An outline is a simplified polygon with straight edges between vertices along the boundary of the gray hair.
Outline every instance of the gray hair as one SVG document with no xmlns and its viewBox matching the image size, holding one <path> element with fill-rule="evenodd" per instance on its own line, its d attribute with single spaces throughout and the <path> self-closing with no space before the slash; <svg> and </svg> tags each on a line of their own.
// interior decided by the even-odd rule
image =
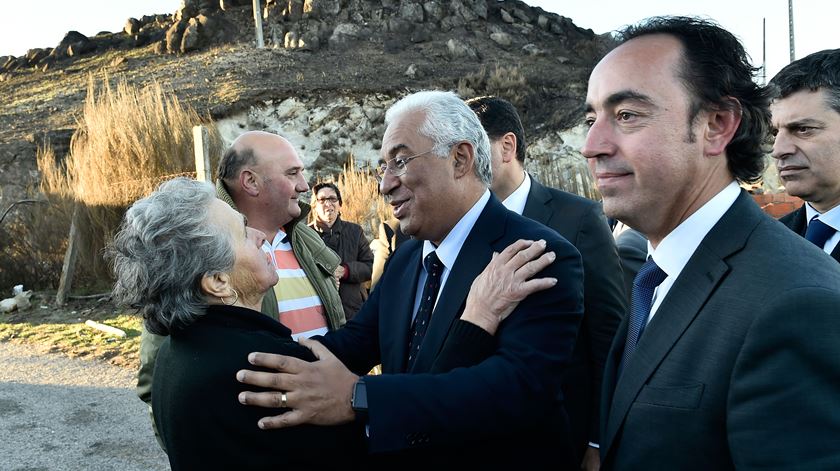
<svg viewBox="0 0 840 471">
<path fill-rule="evenodd" d="M 492 182 L 490 147 L 490 141 L 478 117 L 455 93 L 446 91 L 421 91 L 402 98 L 388 109 L 385 118 L 386 126 L 405 113 L 415 111 L 425 112 L 424 124 L 419 129 L 420 134 L 435 142 L 434 153 L 445 158 L 454 142 L 467 141 L 473 146 L 475 157 L 475 173 L 488 188 Z"/>
<path fill-rule="evenodd" d="M 144 316 L 146 329 L 154 334 L 167 335 L 174 330 L 185 328 L 206 312 L 207 303 L 200 287 L 201 279 L 206 275 L 231 272 L 235 260 L 231 237 L 227 230 L 208 221 L 210 205 L 216 197 L 211 184 L 183 178 L 177 178 L 164 183 L 152 194 L 134 203 L 128 210 L 117 234 L 106 249 L 106 257 L 113 262 L 113 269 L 116 279 L 113 294 L 118 303 L 137 309 Z"/>
</svg>

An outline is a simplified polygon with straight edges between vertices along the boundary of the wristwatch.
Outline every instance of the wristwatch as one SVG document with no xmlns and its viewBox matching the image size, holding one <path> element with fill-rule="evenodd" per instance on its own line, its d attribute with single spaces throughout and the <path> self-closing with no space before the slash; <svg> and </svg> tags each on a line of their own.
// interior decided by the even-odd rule
<svg viewBox="0 0 840 471">
<path fill-rule="evenodd" d="M 356 418 L 367 423 L 368 406 L 366 386 L 364 378 L 361 378 L 355 383 L 351 400 L 351 406 L 356 414 Z"/>
</svg>

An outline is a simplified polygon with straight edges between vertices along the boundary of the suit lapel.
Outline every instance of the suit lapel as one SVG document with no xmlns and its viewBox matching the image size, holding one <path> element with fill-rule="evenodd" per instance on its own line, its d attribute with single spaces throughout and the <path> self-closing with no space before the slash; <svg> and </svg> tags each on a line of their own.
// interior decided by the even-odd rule
<svg viewBox="0 0 840 471">
<path fill-rule="evenodd" d="M 807 229 L 807 213 L 804 204 L 803 204 L 796 213 L 793 220 L 793 224 L 791 228 L 800 235 L 804 237 L 806 233 Z"/>
<path fill-rule="evenodd" d="M 492 243 L 503 234 L 507 218 L 507 209 L 492 195 L 463 244 L 456 259 L 434 309 L 430 323 L 412 372 L 424 372 L 429 370 L 440 351 L 453 324 L 460 316 L 472 283 L 490 261 L 493 250 Z"/>
<path fill-rule="evenodd" d="M 743 249 L 751 232 L 762 220 L 762 212 L 743 191 L 738 199 L 705 237 L 667 294 L 640 340 L 633 357 L 629 362 L 615 385 L 602 444 L 608 452 L 632 404 L 642 388 L 701 310 L 730 269 L 725 260 L 734 253 Z M 608 370 L 615 371 L 614 356 L 618 350 L 622 349 L 627 330 L 625 318 L 619 330 L 622 342 L 614 344 Z"/>
<path fill-rule="evenodd" d="M 535 179 L 531 176 L 531 186 L 522 215 L 530 219 L 537 221 L 544 225 L 548 226 L 551 219 L 554 213 L 550 207 L 550 203 L 552 199 L 551 193 Z"/>
<path fill-rule="evenodd" d="M 391 292 L 389 297 L 391 301 L 387 303 L 382 303 L 380 318 L 388 321 L 382 323 L 383 338 L 391 342 L 393 348 L 383 349 L 383 370 L 387 373 L 397 373 L 405 371 L 407 361 L 408 341 L 418 280 L 421 268 L 422 244 L 418 241 L 409 241 L 415 246 L 404 250 L 414 250 L 407 259 L 406 266 L 399 278 L 398 288 Z"/>
</svg>

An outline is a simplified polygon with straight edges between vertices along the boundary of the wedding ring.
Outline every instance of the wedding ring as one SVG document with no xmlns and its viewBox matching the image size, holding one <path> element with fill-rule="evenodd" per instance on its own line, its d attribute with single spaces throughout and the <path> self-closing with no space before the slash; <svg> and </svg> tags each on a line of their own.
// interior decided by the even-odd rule
<svg viewBox="0 0 840 471">
<path fill-rule="evenodd" d="M 287 408 L 287 397 L 286 392 L 282 392 L 281 395 L 280 408 Z"/>
</svg>

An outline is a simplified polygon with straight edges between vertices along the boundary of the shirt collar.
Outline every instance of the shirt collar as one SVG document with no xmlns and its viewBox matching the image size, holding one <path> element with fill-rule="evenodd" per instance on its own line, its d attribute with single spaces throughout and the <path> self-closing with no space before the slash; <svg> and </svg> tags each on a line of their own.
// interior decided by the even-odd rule
<svg viewBox="0 0 840 471">
<path fill-rule="evenodd" d="M 526 204 L 531 185 L 531 180 L 527 172 L 523 171 L 524 175 L 524 179 L 517 189 L 506 198 L 502 203 L 508 209 L 522 215 Z"/>
<path fill-rule="evenodd" d="M 811 203 L 805 203 L 806 217 L 806 227 L 814 216 L 819 216 L 819 220 L 837 231 L 840 231 L 840 205 L 836 206 L 825 213 L 820 213 L 809 204 Z"/>
<path fill-rule="evenodd" d="M 480 198 L 462 218 L 458 222 L 437 247 L 430 241 L 424 241 L 423 248 L 423 260 L 430 252 L 435 251 L 438 257 L 445 267 L 452 268 L 463 244 L 490 198 L 490 191 L 486 189 L 484 193 Z"/>
<path fill-rule="evenodd" d="M 671 277 L 677 277 L 706 236 L 736 200 L 740 193 L 740 186 L 733 180 L 732 182 L 679 225 L 664 238 L 655 250 L 648 240 L 648 252 L 653 258 L 657 265 Z"/>
<path fill-rule="evenodd" d="M 266 240 L 264 244 L 268 246 L 271 250 L 275 250 L 283 244 L 288 242 L 287 233 L 283 230 L 286 228 L 280 228 L 275 235 L 274 239 L 270 242 Z"/>
</svg>

